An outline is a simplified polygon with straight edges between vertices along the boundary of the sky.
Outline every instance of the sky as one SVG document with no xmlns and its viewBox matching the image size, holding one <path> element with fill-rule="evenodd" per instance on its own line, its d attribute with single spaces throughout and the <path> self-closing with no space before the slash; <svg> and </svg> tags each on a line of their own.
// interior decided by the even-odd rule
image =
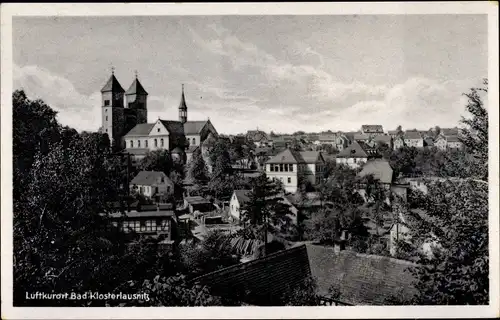
<svg viewBox="0 0 500 320">
<path fill-rule="evenodd" d="M 355 131 L 365 124 L 382 124 L 385 130 L 392 130 L 401 124 L 405 129 L 456 126 L 465 112 L 466 98 L 461 94 L 478 85 L 488 75 L 487 15 L 319 15 L 315 16 L 162 16 L 122 17 L 13 17 L 14 89 L 24 89 L 29 98 L 40 98 L 57 111 L 60 122 L 80 130 L 97 130 L 101 125 L 101 109 L 100 91 L 111 75 L 111 66 L 125 91 L 135 79 L 135 70 L 148 93 L 148 122 L 163 119 L 177 120 L 181 89 L 184 83 L 189 120 L 210 120 L 220 133 L 235 134 L 257 129 L 285 133 L 298 131 L 315 132 L 330 130 Z"/>
</svg>

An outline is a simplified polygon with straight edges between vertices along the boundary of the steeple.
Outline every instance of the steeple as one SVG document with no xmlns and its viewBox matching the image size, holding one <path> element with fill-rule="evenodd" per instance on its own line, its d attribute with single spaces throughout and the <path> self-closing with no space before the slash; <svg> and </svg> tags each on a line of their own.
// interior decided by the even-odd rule
<svg viewBox="0 0 500 320">
<path fill-rule="evenodd" d="M 179 121 L 184 124 L 185 123 L 187 122 L 187 106 L 185 100 L 184 88 L 184 84 L 182 84 L 182 89 L 181 100 L 179 106 Z"/>
<path fill-rule="evenodd" d="M 116 78 L 114 74 L 114 68 L 112 68 L 112 74 L 108 81 L 107 82 L 101 90 L 101 93 L 109 92 L 118 93 L 124 93 L 125 91 L 120 84 Z"/>
<path fill-rule="evenodd" d="M 148 95 L 147 91 L 144 88 L 138 79 L 137 72 L 136 70 L 134 82 L 131 85 L 126 92 L 126 95 Z"/>
</svg>

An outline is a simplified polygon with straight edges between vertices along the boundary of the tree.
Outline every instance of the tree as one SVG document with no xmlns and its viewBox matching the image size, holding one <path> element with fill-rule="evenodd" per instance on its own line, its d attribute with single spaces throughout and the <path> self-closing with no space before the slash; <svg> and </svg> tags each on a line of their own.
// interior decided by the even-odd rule
<svg viewBox="0 0 500 320">
<path fill-rule="evenodd" d="M 416 285 L 418 292 L 416 299 L 416 304 L 429 305 L 440 305 L 487 304 L 489 300 L 488 215 L 488 184 L 479 180 L 463 179 L 450 179 L 440 182 L 429 182 L 429 191 L 427 195 L 421 194 L 413 202 L 412 206 L 422 209 L 428 217 L 424 220 L 420 219 L 411 229 L 410 236 L 406 250 L 416 257 L 419 265 L 411 269 L 417 278 Z M 422 244 L 434 238 L 435 244 L 431 246 L 432 250 L 432 255 L 422 253 Z"/>
<path fill-rule="evenodd" d="M 188 167 L 188 176 L 195 184 L 204 185 L 208 180 L 208 172 L 205 160 L 204 160 L 202 155 L 201 148 L 197 148 L 193 153 L 192 159 Z"/>
<path fill-rule="evenodd" d="M 480 179 L 487 181 L 488 177 L 488 112 L 484 105 L 482 93 L 488 93 L 488 80 L 485 78 L 483 88 L 472 88 L 470 92 L 465 94 L 468 99 L 468 103 L 465 109 L 473 116 L 470 118 L 464 118 L 463 116 L 461 121 L 464 126 L 460 131 L 462 135 L 460 138 L 466 149 L 474 156 L 476 164 L 476 169 L 473 175 Z"/>
<path fill-rule="evenodd" d="M 138 168 L 144 171 L 157 171 L 164 172 L 168 177 L 170 174 L 174 166 L 173 161 L 171 155 L 169 151 L 164 149 L 158 149 L 160 150 L 148 151 L 145 156 L 140 162 Z"/>
<path fill-rule="evenodd" d="M 229 197 L 233 191 L 235 186 L 235 180 L 232 178 L 233 172 L 232 166 L 227 144 L 224 140 L 218 140 L 210 152 L 210 156 L 211 160 L 214 165 L 208 186 L 211 193 L 214 197 L 219 199 Z"/>
<path fill-rule="evenodd" d="M 406 146 L 394 151 L 389 158 L 390 164 L 393 169 L 395 176 L 397 177 L 401 175 L 406 176 L 412 176 L 418 174 L 417 167 L 415 160 L 416 156 L 418 152 L 417 148 L 413 147 L 406 147 Z"/>
</svg>

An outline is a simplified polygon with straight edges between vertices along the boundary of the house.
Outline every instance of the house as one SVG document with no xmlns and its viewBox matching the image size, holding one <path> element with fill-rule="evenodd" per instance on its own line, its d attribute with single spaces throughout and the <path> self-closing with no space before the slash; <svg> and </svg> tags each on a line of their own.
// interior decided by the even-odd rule
<svg viewBox="0 0 500 320">
<path fill-rule="evenodd" d="M 321 145 L 326 144 L 330 145 L 335 146 L 336 144 L 337 135 L 332 133 L 322 133 L 319 135 L 319 139 L 318 139 Z"/>
<path fill-rule="evenodd" d="M 433 224 L 432 220 L 427 214 L 427 213 L 420 209 L 413 209 L 405 213 L 401 212 L 398 213 L 398 218 L 391 226 L 389 230 L 389 251 L 392 256 L 396 256 L 398 244 L 402 241 L 409 241 L 411 238 L 411 229 L 419 225 L 427 225 L 431 231 Z M 433 254 L 433 249 L 439 245 L 439 240 L 432 231 L 423 242 L 419 252 L 426 254 L 428 258 L 432 258 Z"/>
<path fill-rule="evenodd" d="M 376 144 L 380 143 L 385 144 L 390 148 L 392 149 L 393 145 L 392 144 L 392 137 L 389 135 L 377 135 L 373 138 L 373 142 Z"/>
<path fill-rule="evenodd" d="M 230 200 L 229 207 L 230 219 L 234 220 L 235 221 L 240 221 L 241 217 L 241 209 L 245 203 L 249 200 L 249 195 L 251 191 L 252 190 L 234 190 Z"/>
<path fill-rule="evenodd" d="M 343 134 L 339 134 L 335 142 L 335 146 L 338 151 L 341 151 L 348 147 L 350 143 L 349 139 L 344 135 Z"/>
<path fill-rule="evenodd" d="M 145 211 L 144 210 L 138 211 L 132 211 L 125 214 L 118 212 L 111 213 L 106 215 L 109 220 L 109 224 L 105 225 L 104 228 L 107 231 L 111 231 L 114 227 L 126 233 L 134 233 L 132 232 L 151 237 L 158 237 L 160 236 L 172 244 L 174 239 L 172 230 L 176 227 L 174 210 L 169 209 L 165 210 L 161 210 L 158 208 L 157 210 Z"/>
<path fill-rule="evenodd" d="M 187 208 L 189 213 L 193 214 L 197 211 L 201 213 L 204 213 L 214 211 L 214 205 L 210 201 L 206 199 L 201 196 L 191 196 L 189 197 L 185 197 L 184 200 L 184 207 Z"/>
<path fill-rule="evenodd" d="M 134 177 L 130 183 L 130 189 L 150 199 L 157 197 L 165 198 L 171 196 L 174 191 L 174 184 L 164 172 L 156 171 L 141 171 Z"/>
<path fill-rule="evenodd" d="M 434 139 L 430 137 L 424 139 L 424 147 L 426 147 L 430 148 L 434 147 Z"/>
<path fill-rule="evenodd" d="M 256 147 L 260 147 L 267 146 L 271 144 L 270 140 L 268 136 L 265 132 L 257 130 L 249 130 L 246 135 L 247 141 L 254 143 Z"/>
<path fill-rule="evenodd" d="M 389 130 L 388 133 L 388 135 L 392 137 L 393 138 L 394 138 L 401 132 L 397 130 Z"/>
<path fill-rule="evenodd" d="M 324 166 L 325 162 L 321 153 L 317 151 L 307 151 L 299 152 L 288 148 L 274 156 L 266 162 L 266 175 L 271 179 L 280 180 L 283 184 L 285 191 L 295 193 L 297 190 L 301 181 L 307 181 L 313 185 L 319 184 L 321 176 L 324 171 Z"/>
<path fill-rule="evenodd" d="M 460 140 L 458 136 L 448 136 L 447 138 L 446 136 L 447 147 L 448 149 L 452 149 L 456 150 L 461 149 L 463 148 L 463 144 Z"/>
<path fill-rule="evenodd" d="M 383 128 L 382 125 L 363 125 L 362 124 L 361 131 L 363 134 L 372 135 L 377 135 L 384 134 Z"/>
<path fill-rule="evenodd" d="M 374 179 L 378 181 L 384 185 L 389 186 L 393 183 L 393 170 L 388 161 L 384 159 L 369 159 L 363 166 L 362 170 L 358 174 L 358 176 L 363 177 L 370 175 L 372 175 Z"/>
<path fill-rule="evenodd" d="M 359 133 L 354 135 L 354 141 L 362 142 L 367 143 L 372 140 L 372 135 L 363 133 Z"/>
<path fill-rule="evenodd" d="M 367 162 L 368 158 L 374 156 L 374 150 L 370 147 L 362 142 L 354 141 L 351 145 L 346 148 L 339 153 L 336 158 L 336 164 L 344 164 L 354 169 L 359 167 Z"/>
<path fill-rule="evenodd" d="M 404 142 L 404 144 L 408 147 L 424 148 L 424 141 L 419 131 L 406 131 L 403 136 Z"/>
<path fill-rule="evenodd" d="M 392 258 L 372 255 L 360 254 L 345 250 L 337 252 L 331 247 L 308 244 L 299 244 L 297 246 L 270 254 L 264 257 L 235 265 L 193 279 L 192 283 L 205 285 L 210 288 L 212 294 L 228 298 L 237 297 L 241 299 L 246 303 L 257 306 L 279 306 L 282 302 L 281 297 L 289 295 L 309 278 L 315 279 L 318 299 L 318 305 L 386 305 L 393 297 L 403 298 L 409 298 L 416 294 L 416 290 L 413 285 L 415 279 L 408 269 L 413 263 Z M 331 288 L 335 288 L 340 291 L 340 296 L 335 299 L 331 297 Z"/>
</svg>

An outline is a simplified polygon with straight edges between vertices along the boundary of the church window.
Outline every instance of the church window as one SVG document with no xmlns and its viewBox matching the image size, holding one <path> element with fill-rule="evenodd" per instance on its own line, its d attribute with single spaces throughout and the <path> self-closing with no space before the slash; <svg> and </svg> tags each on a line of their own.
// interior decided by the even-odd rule
<svg viewBox="0 0 500 320">
<path fill-rule="evenodd" d="M 161 147 L 164 147 L 164 142 L 163 138 L 161 139 L 160 140 Z"/>
<path fill-rule="evenodd" d="M 138 144 L 138 148 L 142 147 L 141 146 L 141 142 L 139 139 L 137 142 Z"/>
<path fill-rule="evenodd" d="M 157 144 L 157 139 L 154 139 L 154 147 L 155 147 L 159 146 Z"/>
<path fill-rule="evenodd" d="M 108 106 L 110 104 L 110 100 L 105 100 L 104 103 L 105 106 Z"/>
</svg>

